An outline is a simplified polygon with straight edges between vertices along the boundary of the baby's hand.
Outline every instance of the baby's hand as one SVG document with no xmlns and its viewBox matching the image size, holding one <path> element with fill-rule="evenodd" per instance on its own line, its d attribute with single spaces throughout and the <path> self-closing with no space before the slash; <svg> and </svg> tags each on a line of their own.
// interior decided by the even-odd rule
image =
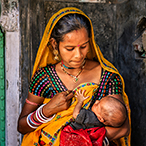
<svg viewBox="0 0 146 146">
<path fill-rule="evenodd" d="M 81 91 L 83 90 L 79 90 L 78 93 L 77 91 L 75 96 L 78 100 L 78 102 L 82 102 L 88 98 L 91 96 L 87 96 L 86 98 L 85 94 L 86 90 Z"/>
</svg>

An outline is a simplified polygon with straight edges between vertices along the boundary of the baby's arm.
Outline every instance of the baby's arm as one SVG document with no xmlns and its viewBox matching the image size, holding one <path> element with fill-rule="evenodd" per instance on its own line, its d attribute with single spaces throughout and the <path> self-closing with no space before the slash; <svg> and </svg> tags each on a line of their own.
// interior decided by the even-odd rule
<svg viewBox="0 0 146 146">
<path fill-rule="evenodd" d="M 78 101 L 74 109 L 73 114 L 73 118 L 75 118 L 75 120 L 80 111 L 82 107 L 83 101 L 88 98 L 89 98 L 89 96 L 85 97 L 84 95 L 86 90 L 81 91 L 83 90 L 78 90 L 80 91 L 75 93 L 77 94 L 75 96 L 78 100 Z"/>
</svg>

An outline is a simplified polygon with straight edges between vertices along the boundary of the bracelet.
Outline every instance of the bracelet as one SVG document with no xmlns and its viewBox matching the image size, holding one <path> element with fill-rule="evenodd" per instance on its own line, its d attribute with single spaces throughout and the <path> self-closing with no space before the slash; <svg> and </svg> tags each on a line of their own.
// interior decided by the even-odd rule
<svg viewBox="0 0 146 146">
<path fill-rule="evenodd" d="M 34 125 L 37 125 L 38 126 L 42 124 L 42 123 L 35 121 L 33 117 L 36 112 L 36 111 L 32 113 L 31 113 L 29 117 L 28 117 L 30 122 Z"/>
<path fill-rule="evenodd" d="M 35 111 L 31 113 L 27 116 L 27 122 L 28 126 L 34 129 L 39 128 L 37 127 L 43 123 L 46 123 L 52 120 L 56 115 L 55 113 L 52 117 L 47 118 L 44 114 L 43 115 L 42 109 L 44 105 L 47 105 L 45 104 L 42 105 Z M 35 113 L 37 121 L 35 121 L 33 117 Z M 34 125 L 36 126 L 33 126 Z"/>
<path fill-rule="evenodd" d="M 38 126 L 33 126 L 30 124 L 29 117 L 32 113 L 30 113 L 27 117 L 27 122 L 28 126 L 34 129 L 38 128 Z"/>
<path fill-rule="evenodd" d="M 47 119 L 43 119 L 40 114 L 40 110 L 42 109 L 45 104 L 41 105 L 36 111 L 36 118 L 39 122 L 43 123 L 47 123 L 45 122 L 46 120 Z"/>
<path fill-rule="evenodd" d="M 109 146 L 109 141 L 107 137 L 105 137 L 105 139 L 103 141 L 103 146 Z"/>
<path fill-rule="evenodd" d="M 55 113 L 52 117 L 48 118 L 45 116 L 44 115 L 42 112 L 42 109 L 44 105 L 47 105 L 45 104 L 41 105 L 36 111 L 36 115 L 35 113 L 36 116 L 36 119 L 41 123 L 46 123 L 50 121 L 54 118 L 56 114 Z"/>
<path fill-rule="evenodd" d="M 47 118 L 46 115 L 45 117 L 42 111 L 42 107 L 40 110 L 40 116 L 43 116 L 41 117 L 47 120 L 47 121 L 51 121 L 56 115 L 55 113 L 52 117 Z"/>
<path fill-rule="evenodd" d="M 39 104 L 29 101 L 26 97 L 26 101 L 25 99 L 26 103 L 28 103 L 29 104 L 38 106 Z"/>
</svg>

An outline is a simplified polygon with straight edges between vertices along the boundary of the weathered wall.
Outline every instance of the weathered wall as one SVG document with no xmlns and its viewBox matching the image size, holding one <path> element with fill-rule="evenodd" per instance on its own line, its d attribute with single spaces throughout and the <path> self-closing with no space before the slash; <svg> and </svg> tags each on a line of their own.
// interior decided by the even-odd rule
<svg viewBox="0 0 146 146">
<path fill-rule="evenodd" d="M 131 109 L 132 113 L 131 112 L 132 120 L 132 146 L 145 146 L 146 144 L 145 133 L 146 135 L 146 128 L 145 124 L 146 118 L 146 69 L 146 58 L 140 59 L 136 58 L 134 50 L 132 44 L 132 42 L 136 40 L 136 39 L 139 35 L 136 30 L 136 26 L 138 21 L 139 21 L 142 16 L 145 16 L 146 12 L 146 1 L 144 0 L 134 0 L 129 2 L 121 4 L 122 5 L 117 5 L 117 40 L 118 55 L 116 60 L 117 60 L 115 65 L 117 66 L 123 76 L 125 80 L 126 86 L 126 91 L 129 97 Z"/>
<path fill-rule="evenodd" d="M 24 1 L 20 1 L 20 16 L 21 38 L 21 46 L 22 51 L 21 58 L 22 94 L 23 103 L 27 95 L 28 85 L 30 78 L 37 49 L 39 45 L 46 24 L 53 13 L 64 7 L 70 6 L 74 6 L 84 11 L 92 20 L 95 33 L 95 38 L 101 49 L 105 57 L 107 58 L 117 67 L 124 78 L 126 85 L 126 91 L 129 97 L 131 109 L 132 123 L 132 146 L 146 146 L 146 141 L 144 136 L 146 133 L 146 128 L 145 124 L 146 118 L 146 102 L 145 104 L 146 96 L 146 59 L 139 59 L 135 58 L 135 54 L 132 42 L 140 35 L 136 33 L 136 25 L 140 18 L 146 14 L 145 6 L 146 2 L 145 0 L 131 0 L 123 2 L 111 4 L 107 3 L 106 4 L 90 3 L 66 2 L 61 2 L 45 0 L 43 1 L 35 0 L 37 1 L 29 0 Z"/>
<path fill-rule="evenodd" d="M 2 137 L 0 141 L 4 143 L 0 143 L 1 146 L 15 146 L 19 145 L 20 135 L 17 131 L 17 121 L 19 114 L 20 107 L 18 106 L 20 105 L 19 98 L 20 90 L 19 86 L 20 80 L 19 75 L 20 71 L 19 66 L 20 46 L 20 42 L 19 21 L 19 11 L 18 6 L 19 8 L 18 1 L 16 0 L 1 0 L 2 11 L 1 14 L 0 21 L 0 25 L 2 29 L 5 33 L 5 48 L 4 52 L 5 64 L 5 94 L 4 98 L 5 102 L 5 139 Z"/>
</svg>

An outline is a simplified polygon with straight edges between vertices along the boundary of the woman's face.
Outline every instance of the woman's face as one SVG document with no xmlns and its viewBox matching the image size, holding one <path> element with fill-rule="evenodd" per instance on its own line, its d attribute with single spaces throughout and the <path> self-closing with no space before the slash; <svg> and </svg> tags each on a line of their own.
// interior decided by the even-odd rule
<svg viewBox="0 0 146 146">
<path fill-rule="evenodd" d="M 62 59 L 65 65 L 69 67 L 79 68 L 82 64 L 86 56 L 89 49 L 89 39 L 87 31 L 85 28 L 82 28 L 78 30 L 75 30 L 64 35 L 63 39 L 64 40 L 59 43 L 59 52 Z"/>
</svg>

